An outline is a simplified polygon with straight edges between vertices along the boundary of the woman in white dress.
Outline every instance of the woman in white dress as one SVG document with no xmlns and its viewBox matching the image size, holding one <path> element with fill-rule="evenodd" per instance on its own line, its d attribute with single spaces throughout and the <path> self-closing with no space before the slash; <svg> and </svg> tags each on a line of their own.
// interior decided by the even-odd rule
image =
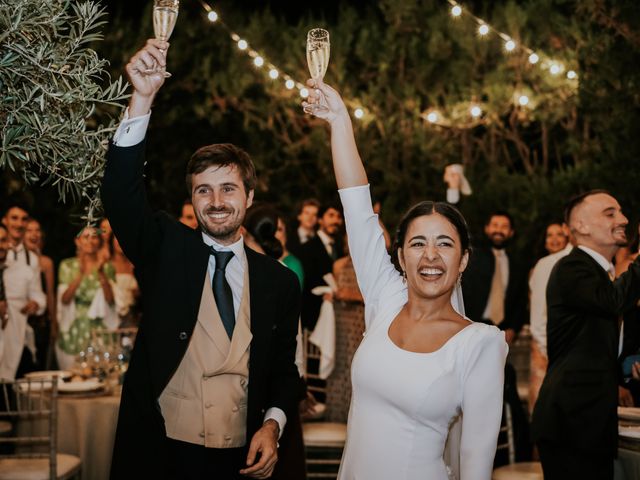
<svg viewBox="0 0 640 480">
<path fill-rule="evenodd" d="M 313 102 L 328 106 L 328 112 L 315 114 L 330 124 L 334 169 L 343 206 L 350 250 L 360 289 L 365 301 L 365 334 L 352 362 L 353 390 L 348 423 L 348 433 L 338 480 L 446 480 L 454 476 L 462 480 L 490 480 L 502 410 L 504 364 L 508 349 L 503 334 L 495 327 L 473 322 L 464 318 L 458 281 L 469 260 L 469 237 L 464 219 L 453 206 L 436 202 L 422 202 L 409 210 L 399 226 L 391 257 L 387 253 L 381 228 L 372 208 L 367 177 L 355 143 L 350 117 L 339 93 L 321 82 L 303 104 L 306 111 Z M 450 426 L 462 414 L 461 432 L 452 451 L 459 452 L 449 469 L 443 457 Z"/>
</svg>

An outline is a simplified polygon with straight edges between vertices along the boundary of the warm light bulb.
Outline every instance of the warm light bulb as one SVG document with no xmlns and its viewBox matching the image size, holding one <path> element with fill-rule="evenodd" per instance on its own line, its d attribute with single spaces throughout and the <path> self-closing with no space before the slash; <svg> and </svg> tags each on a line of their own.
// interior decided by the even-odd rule
<svg viewBox="0 0 640 480">
<path fill-rule="evenodd" d="M 526 106 L 529 102 L 529 97 L 525 95 L 521 95 L 518 99 L 518 103 L 522 106 Z"/>
<path fill-rule="evenodd" d="M 295 85 L 295 83 L 292 79 L 288 79 L 287 81 L 286 79 L 285 85 L 287 89 L 293 89 Z"/>
<path fill-rule="evenodd" d="M 270 78 L 275 80 L 276 79 L 278 78 L 279 74 L 279 73 L 276 69 L 272 68 L 271 70 L 270 68 L 269 74 Z"/>
<path fill-rule="evenodd" d="M 471 115 L 475 118 L 480 117 L 482 114 L 482 110 L 479 106 L 475 105 L 477 106 L 473 106 L 470 110 Z"/>
<path fill-rule="evenodd" d="M 218 14 L 214 11 L 210 11 L 207 16 L 209 21 L 213 22 L 217 21 L 218 17 Z"/>
<path fill-rule="evenodd" d="M 567 73 L 567 78 L 572 80 L 577 78 L 577 73 L 575 71 L 571 70 L 570 69 Z"/>
<path fill-rule="evenodd" d="M 244 50 L 247 49 L 248 45 L 248 44 L 245 40 L 241 39 L 238 42 L 238 47 L 240 50 Z"/>
<path fill-rule="evenodd" d="M 561 71 L 561 66 L 555 63 L 550 66 L 549 70 L 552 75 L 556 75 L 560 73 Z"/>
<path fill-rule="evenodd" d="M 254 62 L 253 60 L 255 66 L 260 67 L 264 65 L 264 59 L 260 56 L 258 56 L 254 58 Z"/>
<path fill-rule="evenodd" d="M 483 23 L 478 28 L 478 34 L 482 36 L 487 35 L 489 32 L 489 26 Z"/>
<path fill-rule="evenodd" d="M 516 43 L 512 40 L 508 40 L 505 44 L 505 50 L 509 52 L 513 51 L 516 47 Z"/>
<path fill-rule="evenodd" d="M 459 17 L 462 13 L 462 8 L 458 5 L 454 5 L 451 10 L 451 15 L 455 17 Z"/>
<path fill-rule="evenodd" d="M 438 120 L 438 116 L 437 112 L 430 112 L 427 116 L 427 120 L 431 123 L 436 123 Z"/>
<path fill-rule="evenodd" d="M 531 53 L 528 59 L 531 64 L 536 64 L 539 60 L 539 56 L 535 53 Z"/>
<path fill-rule="evenodd" d="M 300 89 L 300 96 L 303 98 L 307 98 L 309 95 L 309 90 L 307 88 L 304 88 Z"/>
<path fill-rule="evenodd" d="M 361 119 L 364 115 L 364 110 L 361 108 L 356 108 L 354 112 L 354 114 L 356 118 Z"/>
</svg>

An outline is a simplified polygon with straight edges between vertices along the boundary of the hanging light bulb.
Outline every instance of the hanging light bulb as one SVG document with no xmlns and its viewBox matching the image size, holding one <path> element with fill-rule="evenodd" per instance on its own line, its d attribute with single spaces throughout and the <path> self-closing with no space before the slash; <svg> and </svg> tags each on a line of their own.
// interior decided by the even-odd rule
<svg viewBox="0 0 640 480">
<path fill-rule="evenodd" d="M 569 70 L 567 73 L 567 78 L 571 80 L 576 79 L 577 77 L 577 73 L 573 70 Z"/>
<path fill-rule="evenodd" d="M 361 108 L 356 108 L 354 111 L 354 116 L 359 119 L 361 119 L 364 115 L 364 110 Z"/>
<path fill-rule="evenodd" d="M 294 88 L 295 84 L 295 82 L 291 79 L 287 79 L 285 83 L 285 87 L 290 90 Z"/>
<path fill-rule="evenodd" d="M 487 24 L 483 23 L 478 27 L 478 33 L 480 36 L 484 36 L 488 34 L 489 32 L 489 27 Z"/>
<path fill-rule="evenodd" d="M 279 74 L 279 73 L 275 68 L 271 68 L 269 72 L 269 77 L 274 80 L 278 78 Z"/>
<path fill-rule="evenodd" d="M 552 75 L 556 75 L 560 73 L 562 69 L 560 65 L 556 63 L 554 63 L 550 66 L 549 70 Z"/>
<path fill-rule="evenodd" d="M 433 111 L 429 113 L 426 118 L 431 123 L 435 123 L 438 121 L 439 117 L 438 113 L 434 111 Z"/>
<path fill-rule="evenodd" d="M 470 109 L 470 115 L 471 113 L 472 117 L 477 118 L 481 116 L 482 114 L 482 110 L 479 106 L 475 105 Z"/>
<path fill-rule="evenodd" d="M 210 22 L 216 22 L 218 18 L 218 14 L 214 11 L 213 10 L 208 13 L 207 17 Z"/>
<path fill-rule="evenodd" d="M 451 15 L 454 17 L 459 17 L 462 13 L 462 8 L 458 5 L 454 5 L 451 10 Z"/>
<path fill-rule="evenodd" d="M 238 42 L 238 47 L 240 50 L 244 50 L 247 49 L 248 45 L 248 44 L 245 40 L 241 39 Z"/>
<path fill-rule="evenodd" d="M 504 47 L 506 51 L 511 52 L 516 49 L 516 42 L 510 39 L 506 41 Z"/>
<path fill-rule="evenodd" d="M 529 62 L 532 64 L 536 64 L 539 60 L 539 56 L 535 53 L 531 53 L 528 58 Z"/>
<path fill-rule="evenodd" d="M 303 87 L 303 88 L 300 89 L 300 96 L 303 98 L 307 98 L 309 95 L 309 91 L 308 89 Z"/>
<path fill-rule="evenodd" d="M 260 56 L 256 56 L 258 57 L 255 57 L 253 62 L 255 66 L 260 67 L 264 65 L 264 59 Z"/>
<path fill-rule="evenodd" d="M 521 106 L 525 106 L 529 104 L 529 97 L 526 95 L 522 95 L 518 97 L 518 102 Z"/>
</svg>

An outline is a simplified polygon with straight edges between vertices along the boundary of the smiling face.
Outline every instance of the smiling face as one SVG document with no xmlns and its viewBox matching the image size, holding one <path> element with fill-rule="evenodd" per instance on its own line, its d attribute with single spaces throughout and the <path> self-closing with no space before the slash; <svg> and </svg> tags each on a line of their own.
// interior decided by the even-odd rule
<svg viewBox="0 0 640 480">
<path fill-rule="evenodd" d="M 435 213 L 429 215 L 423 215 L 416 218 L 409 225 L 402 248 L 398 252 L 398 258 L 402 269 L 406 274 L 406 279 L 409 291 L 423 298 L 436 298 L 446 294 L 450 296 L 460 274 L 466 267 L 468 260 L 468 252 L 463 254 L 459 235 L 453 224 L 441 214 Z"/>
<path fill-rule="evenodd" d="M 619 247 L 626 245 L 627 239 L 625 230 L 628 220 L 622 213 L 621 207 L 615 198 L 605 193 L 598 193 L 586 197 L 572 212 L 570 220 L 570 226 L 574 232 L 579 243 L 594 249 L 608 258 L 613 255 Z"/>
<path fill-rule="evenodd" d="M 42 247 L 42 233 L 40 225 L 38 221 L 32 219 L 27 222 L 27 224 L 24 236 L 24 241 L 26 248 L 35 251 L 40 251 Z"/>
<path fill-rule="evenodd" d="M 545 247 L 546 251 L 550 254 L 558 252 L 564 249 L 568 242 L 568 238 L 561 224 L 554 224 L 549 225 L 546 230 L 545 241 Z"/>
<path fill-rule="evenodd" d="M 90 227 L 85 227 L 79 235 L 77 241 L 78 253 L 81 255 L 92 255 L 96 254 L 102 245 L 102 239 L 98 232 L 96 228 Z"/>
<path fill-rule="evenodd" d="M 244 220 L 247 208 L 252 204 L 254 190 L 246 192 L 240 173 L 235 166 L 223 166 L 213 165 L 202 172 L 192 175 L 192 202 L 200 228 L 208 235 L 221 244 L 229 245 L 237 241 L 240 237 L 240 228 Z"/>
<path fill-rule="evenodd" d="M 28 218 L 28 213 L 20 207 L 15 207 L 15 206 L 8 209 L 3 219 L 3 223 L 7 228 L 10 239 L 14 246 L 22 242 L 25 231 Z"/>
<path fill-rule="evenodd" d="M 337 234 L 339 230 L 342 225 L 342 216 L 341 212 L 335 209 L 330 207 L 323 214 L 319 221 L 319 225 L 321 229 L 328 235 L 333 237 Z"/>
<path fill-rule="evenodd" d="M 508 242 L 513 236 L 514 232 L 509 218 L 503 215 L 493 215 L 485 226 L 485 233 L 494 248 L 504 248 Z"/>
<path fill-rule="evenodd" d="M 315 205 L 304 205 L 297 218 L 299 222 L 300 226 L 309 231 L 313 231 L 318 223 L 318 207 Z"/>
</svg>

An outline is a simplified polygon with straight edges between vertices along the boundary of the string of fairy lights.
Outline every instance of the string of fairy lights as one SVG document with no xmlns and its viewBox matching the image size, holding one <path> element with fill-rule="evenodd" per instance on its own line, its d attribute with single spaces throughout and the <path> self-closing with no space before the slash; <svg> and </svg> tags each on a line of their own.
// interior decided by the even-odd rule
<svg viewBox="0 0 640 480">
<path fill-rule="evenodd" d="M 472 20 L 476 25 L 478 38 L 487 38 L 492 34 L 503 40 L 503 48 L 506 54 L 512 54 L 520 51 L 526 53 L 528 62 L 533 66 L 537 66 L 548 73 L 553 77 L 559 77 L 563 74 L 573 88 L 577 87 L 578 77 L 576 70 L 568 68 L 561 62 L 553 59 L 544 54 L 518 42 L 510 36 L 500 31 L 481 18 L 476 16 L 454 0 L 447 0 L 450 6 L 450 14 L 454 21 L 464 16 Z M 273 81 L 281 81 L 286 89 L 291 91 L 295 88 L 302 99 L 308 97 L 309 91 L 307 87 L 269 61 L 255 49 L 240 35 L 223 22 L 217 12 L 203 0 L 200 1 L 208 20 L 219 25 L 226 31 L 239 50 L 247 54 L 252 60 L 253 65 L 257 68 L 265 69 L 269 78 Z M 445 126 L 450 126 L 451 122 L 438 108 L 431 108 L 419 115 L 431 124 Z M 468 114 L 472 121 L 478 121 L 485 112 L 480 102 L 469 101 Z M 365 115 L 365 108 L 354 101 L 344 98 L 346 104 L 350 107 L 355 118 L 362 119 Z M 526 93 L 514 94 L 514 103 L 523 108 L 531 106 L 531 99 Z"/>
</svg>

